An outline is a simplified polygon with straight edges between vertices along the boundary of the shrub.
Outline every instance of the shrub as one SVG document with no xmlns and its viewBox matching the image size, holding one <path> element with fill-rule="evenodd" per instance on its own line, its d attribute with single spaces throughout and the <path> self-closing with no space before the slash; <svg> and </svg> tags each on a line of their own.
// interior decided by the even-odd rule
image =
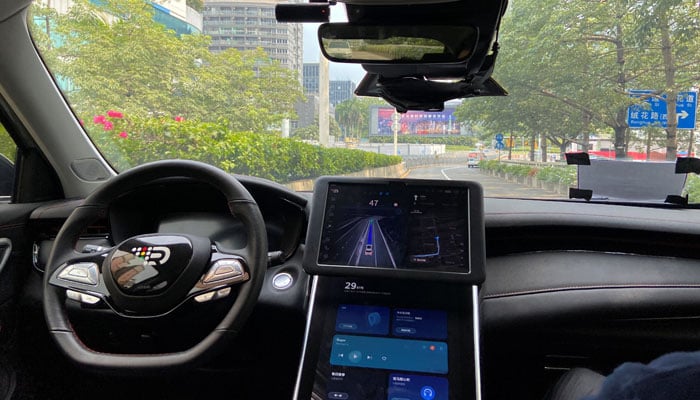
<svg viewBox="0 0 700 400">
<path fill-rule="evenodd" d="M 571 186 L 576 184 L 577 176 L 577 171 L 575 166 L 556 165 L 541 167 L 537 167 L 521 164 L 515 164 L 500 162 L 497 160 L 482 160 L 479 165 L 482 170 L 487 171 L 504 172 L 514 176 L 523 177 L 525 176 L 534 177 L 539 180 L 547 182 L 565 184 Z M 698 194 L 700 197 L 700 182 L 698 182 Z"/>
<path fill-rule="evenodd" d="M 684 188 L 683 193 L 688 195 L 688 199 L 689 203 L 700 203 L 700 177 L 697 175 L 692 173 L 687 175 L 686 183 Z"/>
<path fill-rule="evenodd" d="M 577 177 L 577 171 L 575 166 L 548 166 L 540 169 L 536 176 L 538 180 L 554 183 L 562 183 L 570 186 L 575 184 Z"/>
<path fill-rule="evenodd" d="M 292 139 L 284 138 L 272 133 L 233 132 L 228 129 L 228 122 L 208 123 L 184 120 L 180 118 L 126 118 L 120 113 L 112 111 L 105 115 L 97 116 L 87 127 L 91 137 L 117 170 L 124 170 L 132 166 L 155 160 L 181 158 L 201 161 L 217 166 L 230 173 L 256 176 L 282 182 L 314 177 L 324 174 L 344 174 L 365 169 L 399 164 L 402 158 L 357 150 L 334 148 L 323 148 Z"/>
</svg>

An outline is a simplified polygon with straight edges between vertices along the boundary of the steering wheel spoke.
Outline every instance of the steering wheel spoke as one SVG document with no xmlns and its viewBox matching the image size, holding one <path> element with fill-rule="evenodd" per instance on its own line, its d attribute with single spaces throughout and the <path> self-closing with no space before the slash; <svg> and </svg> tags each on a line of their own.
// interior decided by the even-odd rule
<svg viewBox="0 0 700 400">
<path fill-rule="evenodd" d="M 190 292 L 189 295 L 193 297 L 196 302 L 203 303 L 227 297 L 232 293 L 232 286 L 238 285 L 246 282 L 250 279 L 250 275 L 246 258 L 248 253 L 245 248 L 235 252 L 222 252 L 217 249 L 216 246 L 212 246 L 212 254 L 210 258 L 209 266 L 202 275 Z"/>
<path fill-rule="evenodd" d="M 105 258 L 111 250 L 111 247 L 98 252 L 86 254 L 76 252 L 72 257 L 57 268 L 51 275 L 49 279 L 49 284 L 56 287 L 64 289 L 67 297 L 85 304 L 95 305 L 101 300 L 106 300 L 109 296 L 109 292 L 105 286 L 101 271 L 101 267 Z"/>
</svg>

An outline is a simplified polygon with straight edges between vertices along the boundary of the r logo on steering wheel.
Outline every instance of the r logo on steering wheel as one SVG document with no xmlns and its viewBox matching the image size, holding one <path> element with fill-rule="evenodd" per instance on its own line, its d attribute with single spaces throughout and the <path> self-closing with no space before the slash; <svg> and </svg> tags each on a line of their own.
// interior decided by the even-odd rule
<svg viewBox="0 0 700 400">
<path fill-rule="evenodd" d="M 144 260 L 146 265 L 156 266 L 165 264 L 170 257 L 171 252 L 169 248 L 164 246 L 145 246 L 143 247 L 135 247 L 131 249 L 131 253 L 140 258 Z"/>
</svg>

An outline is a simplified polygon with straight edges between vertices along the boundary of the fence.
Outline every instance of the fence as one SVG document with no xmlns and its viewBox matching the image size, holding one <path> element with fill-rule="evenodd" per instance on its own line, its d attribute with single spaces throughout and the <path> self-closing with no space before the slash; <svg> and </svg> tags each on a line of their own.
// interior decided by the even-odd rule
<svg viewBox="0 0 700 400">
<path fill-rule="evenodd" d="M 421 166 L 436 165 L 453 165 L 458 164 L 466 166 L 468 159 L 466 152 L 463 154 L 458 154 L 459 152 L 452 152 L 433 156 L 404 156 L 403 158 L 406 168 L 412 168 Z"/>
</svg>

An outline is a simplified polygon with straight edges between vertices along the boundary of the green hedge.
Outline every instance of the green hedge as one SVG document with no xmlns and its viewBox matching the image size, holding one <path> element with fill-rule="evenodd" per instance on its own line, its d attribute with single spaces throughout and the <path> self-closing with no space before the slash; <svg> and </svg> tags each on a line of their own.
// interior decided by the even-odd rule
<svg viewBox="0 0 700 400">
<path fill-rule="evenodd" d="M 273 133 L 234 132 L 227 129 L 227 120 L 216 123 L 205 123 L 194 121 L 176 121 L 170 118 L 144 118 L 102 117 L 112 125 L 91 121 L 86 124 L 90 135 L 118 171 L 153 160 L 182 158 L 201 161 L 218 166 L 227 172 L 261 177 L 280 182 L 286 182 L 328 174 L 344 174 L 365 169 L 394 165 L 401 162 L 402 158 L 357 150 L 334 148 L 323 148 L 292 139 L 283 138 Z"/>
<path fill-rule="evenodd" d="M 474 147 L 478 141 L 477 138 L 464 136 L 452 136 L 432 137 L 408 135 L 397 136 L 398 143 L 423 144 L 441 144 L 450 145 L 469 146 Z M 393 136 L 372 136 L 369 142 L 376 143 L 393 143 Z"/>
<path fill-rule="evenodd" d="M 480 161 L 480 169 L 487 171 L 491 171 L 507 173 L 511 175 L 521 177 L 532 176 L 539 180 L 554 183 L 561 183 L 572 186 L 576 184 L 577 178 L 577 171 L 575 166 L 568 166 L 564 165 L 558 166 L 549 166 L 541 167 L 522 164 L 513 164 L 501 162 L 497 160 Z"/>
<path fill-rule="evenodd" d="M 700 177 L 695 174 L 688 174 L 687 177 L 686 184 L 684 190 L 684 194 L 687 194 L 689 203 L 700 203 Z"/>
</svg>

